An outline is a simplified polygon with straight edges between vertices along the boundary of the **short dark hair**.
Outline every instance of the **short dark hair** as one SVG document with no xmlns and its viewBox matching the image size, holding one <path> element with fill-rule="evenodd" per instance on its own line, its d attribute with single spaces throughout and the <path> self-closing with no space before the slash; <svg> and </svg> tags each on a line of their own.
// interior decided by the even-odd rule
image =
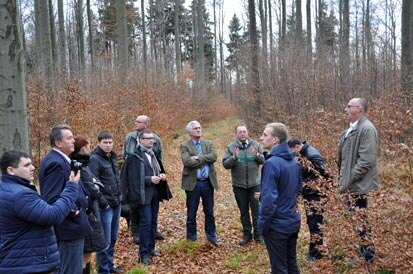
<svg viewBox="0 0 413 274">
<path fill-rule="evenodd" d="M 276 137 L 278 138 L 280 143 L 286 141 L 288 138 L 288 130 L 286 126 L 284 124 L 280 123 L 269 123 L 271 124 L 267 124 L 266 127 L 270 128 L 270 132 L 271 136 Z"/>
<path fill-rule="evenodd" d="M 110 132 L 105 130 L 105 131 L 100 132 L 97 137 L 99 142 L 104 139 L 113 139 L 112 134 Z"/>
<path fill-rule="evenodd" d="M 248 130 L 247 125 L 242 123 L 237 125 L 236 125 L 234 129 L 235 133 L 236 133 L 238 128 L 241 127 L 246 127 L 247 131 Z"/>
<path fill-rule="evenodd" d="M 0 159 L 0 167 L 2 174 L 7 174 L 7 168 L 10 167 L 17 168 L 19 164 L 20 160 L 20 158 L 30 158 L 30 157 L 25 151 L 19 150 L 10 150 L 4 152 Z"/>
<path fill-rule="evenodd" d="M 71 127 L 67 125 L 63 124 L 64 125 L 60 125 L 53 127 L 49 135 L 51 147 L 55 147 L 56 145 L 56 141 L 60 141 L 64 139 L 63 138 L 62 130 L 70 130 L 71 132 Z"/>
<path fill-rule="evenodd" d="M 141 131 L 139 135 L 139 139 L 141 139 L 143 135 L 148 134 L 152 134 L 152 133 L 149 129 L 145 129 Z"/>
<path fill-rule="evenodd" d="M 291 148 L 296 146 L 297 145 L 301 145 L 302 143 L 300 139 L 296 138 L 292 137 L 294 138 L 290 138 L 287 142 L 289 147 Z"/>
</svg>

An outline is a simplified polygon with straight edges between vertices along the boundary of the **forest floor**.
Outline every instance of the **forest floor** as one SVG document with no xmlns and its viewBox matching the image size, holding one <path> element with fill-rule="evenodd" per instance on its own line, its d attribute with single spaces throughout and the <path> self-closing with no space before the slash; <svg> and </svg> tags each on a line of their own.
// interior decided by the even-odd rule
<svg viewBox="0 0 413 274">
<path fill-rule="evenodd" d="M 185 223 L 186 217 L 185 192 L 180 188 L 182 165 L 179 149 L 179 145 L 189 137 L 184 131 L 176 134 L 176 138 L 165 144 L 164 162 L 167 172 L 168 182 L 174 197 L 169 201 L 161 203 L 158 221 L 159 229 L 167 239 L 157 242 L 156 247 L 163 257 L 153 258 L 152 266 L 143 266 L 138 263 L 138 245 L 133 244 L 131 234 L 123 217 L 117 245 L 115 262 L 117 266 L 127 269 L 129 274 L 148 273 L 270 273 L 270 266 L 267 252 L 265 246 L 252 242 L 242 247 L 237 244 L 242 235 L 239 213 L 232 190 L 230 171 L 225 170 L 222 165 L 222 158 L 225 147 L 234 139 L 233 128 L 238 122 L 236 118 L 229 118 L 207 125 L 203 129 L 203 138 L 213 141 L 218 154 L 216 165 L 220 187 L 215 193 L 215 213 L 218 239 L 223 242 L 223 246 L 218 248 L 213 246 L 207 241 L 203 230 L 204 224 L 204 217 L 201 205 L 198 211 L 198 240 L 194 243 L 186 242 L 185 237 Z M 309 242 L 307 226 L 303 215 L 297 250 L 299 267 L 302 273 L 395 273 L 398 264 L 404 264 L 400 273 L 408 273 L 413 267 L 408 261 L 412 261 L 412 252 L 411 239 L 412 221 L 398 225 L 391 224 L 403 218 L 411 218 L 412 212 L 406 209 L 412 205 L 411 194 L 397 191 L 390 184 L 389 189 L 383 187 L 372 199 L 372 211 L 377 210 L 382 211 L 374 218 L 373 225 L 379 218 L 383 226 L 379 233 L 388 233 L 392 235 L 382 239 L 377 239 L 378 257 L 373 264 L 368 267 L 362 263 L 352 267 L 332 261 L 332 251 L 324 258 L 313 263 L 307 263 L 305 259 Z M 344 219 L 337 219 L 334 215 L 326 217 L 326 222 L 331 224 Z M 392 205 L 383 205 L 385 198 L 390 192 Z M 340 234 L 339 228 L 333 232 L 326 232 L 326 238 L 334 234 Z M 328 249 L 333 250 L 335 246 L 329 246 L 329 239 L 325 240 Z M 302 204 L 299 210 L 303 213 Z M 398 245 L 398 240 L 404 244 Z M 389 250 L 394 254 L 389 256 Z M 396 230 L 392 233 L 392 227 Z"/>
</svg>

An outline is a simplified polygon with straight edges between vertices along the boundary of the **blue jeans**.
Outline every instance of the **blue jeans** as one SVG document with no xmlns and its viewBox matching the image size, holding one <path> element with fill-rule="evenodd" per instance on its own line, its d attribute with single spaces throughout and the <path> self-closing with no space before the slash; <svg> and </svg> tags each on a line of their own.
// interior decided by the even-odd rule
<svg viewBox="0 0 413 274">
<path fill-rule="evenodd" d="M 82 264 L 84 244 L 84 238 L 68 241 L 59 241 L 58 243 L 61 263 L 60 265 L 59 274 L 63 274 L 82 273 Z"/>
<path fill-rule="evenodd" d="M 100 213 L 102 225 L 106 243 L 106 246 L 103 251 L 97 253 L 97 260 L 99 267 L 98 274 L 106 274 L 110 273 L 110 269 L 114 269 L 113 259 L 114 255 L 114 251 L 118 233 L 121 207 L 119 206 L 115 208 L 110 207 L 104 210 L 100 210 Z"/>
<path fill-rule="evenodd" d="M 158 192 L 155 186 L 153 192 L 153 197 L 151 203 L 146 205 L 140 205 L 138 209 L 139 213 L 140 222 L 139 227 L 139 256 L 142 258 L 149 256 L 149 252 L 155 250 L 155 234 L 157 227 L 157 222 L 159 210 L 159 203 Z"/>
<path fill-rule="evenodd" d="M 194 241 L 197 239 L 197 230 L 196 217 L 199 204 L 201 197 L 205 218 L 205 232 L 208 240 L 213 241 L 217 241 L 216 233 L 216 229 L 214 213 L 213 211 L 214 207 L 214 189 L 209 181 L 203 182 L 196 181 L 196 188 L 192 191 L 186 191 L 187 201 L 186 199 L 187 213 L 187 236 L 186 234 L 187 239 Z"/>
<path fill-rule="evenodd" d="M 279 233 L 275 231 L 271 229 L 263 236 L 270 259 L 271 265 L 271 273 L 276 274 L 296 274 L 300 273 L 299 269 L 297 265 L 296 249 L 298 234 L 298 232 L 289 234 Z"/>
</svg>

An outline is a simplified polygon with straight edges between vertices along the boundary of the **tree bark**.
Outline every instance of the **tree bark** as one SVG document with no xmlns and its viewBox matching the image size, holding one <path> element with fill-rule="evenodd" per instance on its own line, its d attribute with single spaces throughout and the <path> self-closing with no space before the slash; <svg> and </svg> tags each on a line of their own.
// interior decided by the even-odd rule
<svg viewBox="0 0 413 274">
<path fill-rule="evenodd" d="M 401 29 L 402 35 L 401 40 L 402 38 L 401 47 L 402 45 L 401 54 L 401 90 L 405 95 L 406 99 L 411 97 L 412 87 L 412 68 L 413 70 L 412 61 L 412 55 L 411 32 L 411 8 L 412 2 L 409 0 L 403 0 L 402 5 L 402 24 Z"/>
<path fill-rule="evenodd" d="M 22 30 L 21 23 L 19 19 L 16 0 L 3 1 L 0 7 L 0 25 L 4 31 L 0 35 L 0 52 L 5 53 L 0 55 L 0 154 L 6 150 L 15 149 L 23 150 L 30 153 L 29 144 L 29 137 L 27 115 L 27 97 L 25 87 L 25 63 L 21 32 Z"/>
<path fill-rule="evenodd" d="M 63 0 L 58 0 L 58 21 L 59 39 L 59 43 L 60 69 L 64 78 L 68 77 L 67 76 L 67 72 L 66 53 L 66 37 L 65 30 L 64 13 Z"/>
<path fill-rule="evenodd" d="M 92 20 L 92 13 L 91 9 L 90 0 L 88 0 L 86 1 L 87 9 L 87 18 L 88 22 L 89 42 L 89 50 L 91 65 L 91 71 L 92 75 L 94 74 L 95 70 L 95 60 L 94 45 L 93 41 L 94 37 L 93 31 Z"/>
<path fill-rule="evenodd" d="M 118 36 L 118 62 L 119 74 L 121 82 L 125 84 L 127 74 L 128 66 L 128 37 L 127 30 L 126 9 L 125 0 L 118 0 L 116 1 L 118 28 L 117 32 Z"/>
</svg>

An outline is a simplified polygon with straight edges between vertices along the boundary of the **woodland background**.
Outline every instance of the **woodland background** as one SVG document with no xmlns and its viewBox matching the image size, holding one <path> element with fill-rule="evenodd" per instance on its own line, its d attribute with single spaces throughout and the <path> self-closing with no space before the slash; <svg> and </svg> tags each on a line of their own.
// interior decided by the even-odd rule
<svg viewBox="0 0 413 274">
<path fill-rule="evenodd" d="M 71 125 L 75 134 L 88 137 L 94 145 L 97 133 L 106 128 L 114 134 L 116 152 L 121 153 L 124 135 L 133 129 L 133 121 L 137 114 L 147 114 L 153 121 L 151 129 L 161 136 L 166 146 L 168 172 L 175 197 L 161 212 L 168 239 L 162 243 L 164 259 L 145 271 L 155 273 L 268 273 L 268 260 L 264 247 L 251 245 L 245 248 L 235 247 L 240 236 L 238 216 L 231 191 L 228 172 L 220 170 L 222 189 L 217 195 L 217 213 L 221 238 L 228 243 L 223 249 L 211 249 L 209 245 L 189 246 L 181 241 L 184 216 L 184 196 L 179 188 L 181 167 L 177 147 L 186 137 L 182 130 L 189 120 L 198 119 L 204 127 L 208 138 L 216 142 L 221 158 L 223 149 L 232 137 L 232 128 L 240 121 L 247 123 L 253 136 L 258 137 L 266 123 L 277 121 L 287 124 L 292 134 L 313 143 L 325 156 L 331 173 L 336 174 L 337 137 L 347 126 L 342 110 L 351 97 L 366 97 L 370 104 L 369 116 L 380 133 L 379 155 L 381 189 L 373 195 L 371 209 L 373 227 L 378 248 L 378 258 L 370 268 L 362 264 L 350 270 L 342 262 L 355 255 L 355 237 L 340 198 L 331 188 L 326 227 L 328 258 L 313 265 L 303 264 L 307 242 L 305 232 L 300 237 L 299 259 L 304 273 L 408 273 L 413 271 L 412 199 L 413 185 L 412 119 L 413 51 L 413 1 L 405 0 L 290 0 L 254 0 L 242 1 L 244 9 L 238 14 L 223 10 L 224 0 L 199 0 L 187 1 L 143 0 L 139 1 L 89 0 L 0 0 L 0 152 L 14 147 L 30 151 L 37 165 L 49 149 L 48 133 L 53 125 L 64 123 Z M 122 231 L 117 262 L 131 269 L 136 263 L 136 253 L 126 232 Z M 231 16 L 230 25 L 224 25 L 225 16 Z"/>
</svg>

